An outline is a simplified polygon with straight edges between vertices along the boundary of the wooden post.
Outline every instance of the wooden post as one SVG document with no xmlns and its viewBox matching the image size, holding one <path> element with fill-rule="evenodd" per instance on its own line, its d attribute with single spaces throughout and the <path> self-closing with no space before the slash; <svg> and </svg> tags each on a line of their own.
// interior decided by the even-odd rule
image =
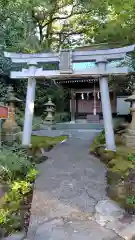
<svg viewBox="0 0 135 240">
<path fill-rule="evenodd" d="M 71 122 L 74 123 L 75 121 L 75 93 L 71 88 Z"/>
</svg>

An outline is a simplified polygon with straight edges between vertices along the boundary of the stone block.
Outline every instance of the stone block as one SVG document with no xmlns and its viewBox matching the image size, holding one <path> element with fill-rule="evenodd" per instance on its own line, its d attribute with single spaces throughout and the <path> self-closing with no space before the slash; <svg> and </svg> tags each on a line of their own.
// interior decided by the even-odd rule
<svg viewBox="0 0 135 240">
<path fill-rule="evenodd" d="M 135 135 L 131 135 L 125 134 L 123 137 L 123 141 L 127 147 L 129 147 L 133 149 L 135 149 Z"/>
<path fill-rule="evenodd" d="M 126 226 L 128 227 L 125 227 L 121 232 L 120 230 L 119 234 L 123 239 L 128 240 L 134 240 L 135 238 L 135 221 L 134 221 L 130 224 Z"/>
<path fill-rule="evenodd" d="M 109 240 L 122 240 L 124 239 L 119 236 L 115 236 L 117 237 L 110 238 Z M 103 240 L 107 240 L 109 239 L 105 239 Z"/>
<path fill-rule="evenodd" d="M 116 203 L 111 200 L 103 200 L 99 201 L 95 208 L 96 212 L 95 215 L 95 219 L 101 226 L 105 226 L 108 222 L 112 222 L 122 218 L 125 212 L 124 210 L 119 207 Z"/>
<path fill-rule="evenodd" d="M 111 222 L 107 223 L 106 228 L 113 230 L 116 234 L 118 234 L 122 239 L 129 240 L 135 240 L 135 218 L 131 217 L 126 218 L 128 219 L 123 218 L 122 220 L 121 218 L 121 221 L 118 220 L 114 222 Z"/>
<path fill-rule="evenodd" d="M 110 222 L 109 221 L 106 225 L 106 228 L 110 229 L 114 231 L 118 234 L 124 230 L 127 226 L 127 223 L 117 220 L 116 221 Z"/>
</svg>

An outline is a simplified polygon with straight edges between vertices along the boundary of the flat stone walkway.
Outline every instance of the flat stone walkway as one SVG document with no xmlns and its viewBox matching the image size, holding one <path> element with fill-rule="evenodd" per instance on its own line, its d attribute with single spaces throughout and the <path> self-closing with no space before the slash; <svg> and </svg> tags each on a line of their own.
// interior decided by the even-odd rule
<svg viewBox="0 0 135 240">
<path fill-rule="evenodd" d="M 42 163 L 39 167 L 40 173 L 36 181 L 31 212 L 31 219 L 27 239 L 32 240 L 97 240 L 119 239 L 113 231 L 103 228 L 96 223 L 93 217 L 95 206 L 97 202 L 103 199 L 107 199 L 105 188 L 106 188 L 105 174 L 106 172 L 105 166 L 96 158 L 89 154 L 90 144 L 97 133 L 92 131 L 90 132 L 74 132 L 67 142 L 57 145 L 51 152 L 47 153 L 49 158 L 46 162 Z"/>
</svg>

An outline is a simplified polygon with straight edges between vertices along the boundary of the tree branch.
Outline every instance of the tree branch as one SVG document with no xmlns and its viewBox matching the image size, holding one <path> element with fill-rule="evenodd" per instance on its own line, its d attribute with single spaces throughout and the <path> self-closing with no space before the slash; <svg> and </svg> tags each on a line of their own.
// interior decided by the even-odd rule
<svg viewBox="0 0 135 240">
<path fill-rule="evenodd" d="M 38 22 L 39 33 L 40 37 L 40 43 L 42 43 L 44 37 L 43 34 L 43 28 L 42 24 L 41 24 Z"/>
<path fill-rule="evenodd" d="M 80 30 L 82 31 L 74 31 L 67 33 L 69 32 L 61 32 L 63 31 L 59 32 L 54 32 L 50 34 L 57 35 L 62 35 L 66 34 L 67 36 L 67 37 L 71 35 L 76 35 L 85 33 L 85 29 L 84 31 Z"/>
<path fill-rule="evenodd" d="M 53 21 L 58 20 L 62 20 L 67 19 L 71 17 L 76 15 L 85 14 L 89 13 L 89 11 L 81 13 L 83 12 L 81 11 L 79 12 L 74 12 L 68 15 L 69 16 L 61 17 L 56 17 L 52 19 Z"/>
<path fill-rule="evenodd" d="M 76 12 L 72 11 L 75 9 L 73 8 L 77 6 L 75 5 L 73 5 L 72 9 L 69 15 L 62 17 L 55 17 L 51 19 L 51 22 L 49 21 L 42 26 L 45 27 L 52 22 L 59 20 L 65 20 L 73 16 L 82 14 L 86 14 L 90 13 L 90 10 L 89 10 L 82 12 L 83 11 Z"/>
</svg>

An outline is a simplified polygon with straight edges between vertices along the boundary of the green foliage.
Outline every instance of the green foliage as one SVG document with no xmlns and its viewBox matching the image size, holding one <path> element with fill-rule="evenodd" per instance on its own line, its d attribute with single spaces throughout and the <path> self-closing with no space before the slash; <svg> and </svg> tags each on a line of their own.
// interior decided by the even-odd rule
<svg viewBox="0 0 135 240">
<path fill-rule="evenodd" d="M 0 201 L 0 225 L 5 229 L 8 234 L 13 232 L 15 231 L 22 230 L 23 226 L 22 219 L 23 221 L 23 216 L 21 213 L 24 201 L 24 199 L 28 197 L 32 189 L 32 185 L 35 180 L 38 173 L 33 164 L 29 161 L 27 156 L 25 152 L 21 149 L 21 147 L 14 146 L 9 149 L 3 149 L 0 153 L 0 181 L 5 183 L 4 184 L 9 184 L 9 189 L 8 191 Z"/>
<path fill-rule="evenodd" d="M 135 163 L 135 155 L 131 154 L 129 154 L 128 157 L 128 161 L 133 162 Z"/>
<path fill-rule="evenodd" d="M 45 148 L 50 146 L 48 145 L 55 145 L 60 142 L 68 138 L 66 137 L 68 136 L 59 136 L 55 137 L 41 136 L 34 136 L 34 134 L 31 138 L 31 140 L 32 148 L 36 147 L 41 148 Z"/>
<path fill-rule="evenodd" d="M 23 131 L 24 119 L 24 113 L 25 115 L 24 111 L 19 110 L 19 108 L 17 108 L 16 115 L 16 121 Z M 38 117 L 40 116 L 34 116 L 33 118 L 32 129 L 35 130 L 39 130 L 40 128 L 40 124 L 41 126 L 43 119 L 42 121 L 42 116 Z"/>
<path fill-rule="evenodd" d="M 114 159 L 110 161 L 109 166 L 111 166 L 110 169 L 115 172 L 119 172 L 124 175 L 128 175 L 129 168 L 130 169 L 134 169 L 135 165 L 131 162 L 128 161 L 128 159 L 122 159 L 124 158 L 117 156 L 119 157 L 117 157 Z"/>
<path fill-rule="evenodd" d="M 133 205 L 134 204 L 135 206 L 135 196 L 131 196 L 126 199 L 127 204 L 132 204 Z"/>
<path fill-rule="evenodd" d="M 35 182 L 33 181 L 35 180 L 38 173 L 38 172 L 35 168 L 31 168 L 27 174 L 26 177 L 26 181 L 27 181 L 31 183 L 31 182 Z"/>
<path fill-rule="evenodd" d="M 1 1 L 0 4 L 0 43 L 1 47 L 0 60 L 0 70 L 2 75 L 9 75 L 10 69 L 20 68 L 20 64 L 11 64 L 10 60 L 5 58 L 2 51 L 29 52 L 40 52 L 56 50 L 59 51 L 59 49 L 68 47 L 73 48 L 77 46 L 88 45 L 93 43 L 100 44 L 102 48 L 122 46 L 126 44 L 131 44 L 135 42 L 134 34 L 135 22 L 135 15 L 134 11 L 135 5 L 133 1 L 128 2 L 124 0 L 122 5 L 120 1 L 110 1 L 98 0 L 92 1 L 72 0 L 53 0 L 55 1 L 42 0 L 30 1 L 32 0 L 21 1 L 16 0 L 14 1 Z M 47 101 L 47 97 L 51 94 L 56 105 L 58 112 L 62 112 L 69 109 L 69 104 L 67 104 L 67 90 L 65 91 L 59 87 L 52 83 L 52 81 L 47 82 L 48 87 L 42 83 L 37 85 L 35 113 L 38 115 L 44 114 L 44 109 L 43 104 Z M 23 100 L 25 100 L 27 80 L 14 80 L 14 86 L 18 96 Z M 130 85 L 130 91 L 132 86 L 131 76 L 129 76 L 128 81 L 123 79 L 119 81 L 115 81 L 115 76 L 112 80 L 113 86 L 116 89 L 122 90 L 121 85 L 128 91 Z M 24 104 L 21 104 L 20 108 L 24 110 Z M 100 47 L 93 45 L 94 48 L 98 49 Z M 3 89 L 3 83 L 0 89 Z M 0 92 L 0 98 L 1 96 L 1 90 Z"/>
<path fill-rule="evenodd" d="M 1 76 L 0 81 L 0 102 L 4 104 L 6 96 L 7 91 L 7 87 L 3 78 Z"/>
<path fill-rule="evenodd" d="M 32 136 L 31 139 L 31 144 L 32 144 L 30 148 L 28 150 L 29 156 L 31 156 L 31 161 L 37 164 L 38 164 L 46 160 L 47 158 L 48 157 L 44 156 L 43 155 L 41 152 L 41 148 L 45 149 L 43 150 L 45 151 L 49 151 L 58 143 L 68 138 L 67 137 L 67 136 L 50 137 L 44 136 Z"/>
<path fill-rule="evenodd" d="M 7 1 L 6 4 L 2 4 L 1 9 L 1 22 L 0 26 L 1 34 L 1 44 L 11 50 L 29 52 L 39 52 L 45 50 L 47 51 L 51 49 L 59 49 L 62 47 L 67 47 L 72 46 L 72 47 L 89 44 L 93 42 L 98 43 L 117 43 L 117 45 L 133 43 L 134 41 L 134 23 L 135 18 L 134 9 L 135 5 L 133 1 L 128 2 L 124 0 L 122 5 L 120 1 L 106 1 L 102 0 L 88 1 L 77 0 L 79 1 L 63 0 L 64 1 L 56 0 L 52 1 L 44 0 L 40 0 L 32 1 L 28 0 L 24 2 L 15 0 L 16 1 Z M 34 28 L 37 27 L 38 37 Z"/>
<path fill-rule="evenodd" d="M 40 128 L 41 123 L 42 125 L 42 121 L 41 117 L 38 117 L 34 116 L 33 123 L 33 130 L 39 130 Z"/>
<path fill-rule="evenodd" d="M 125 208 L 128 212 L 129 213 L 133 214 L 135 210 L 135 201 L 134 180 L 134 176 L 135 162 L 131 161 L 128 160 L 128 155 L 127 157 L 120 155 L 122 156 L 116 156 L 116 158 L 110 161 L 108 167 L 109 165 L 109 169 L 107 175 L 107 180 L 109 192 L 108 190 L 108 196 L 113 200 L 117 202 L 121 207 Z"/>
<path fill-rule="evenodd" d="M 106 151 L 103 146 L 104 140 L 105 140 L 105 136 L 103 133 L 99 133 L 101 134 L 99 135 L 94 139 L 92 147 L 92 151 L 97 154 L 100 158 L 106 165 L 108 169 L 107 170 L 106 179 L 107 177 L 107 193 L 108 197 L 115 201 L 129 213 L 134 214 L 135 212 L 135 190 L 134 186 L 135 174 L 134 168 L 135 170 L 135 161 L 134 150 L 126 147 L 127 146 L 120 145 L 116 146 L 116 152 Z"/>
<path fill-rule="evenodd" d="M 70 114 L 67 112 L 56 112 L 55 117 L 55 122 L 58 122 L 56 123 L 61 122 L 68 122 L 70 119 Z"/>
<path fill-rule="evenodd" d="M 39 115 L 44 117 L 45 113 L 46 115 L 45 109 L 46 111 L 44 104 L 48 101 L 48 97 L 51 97 L 53 102 L 55 103 L 56 107 L 56 112 L 64 112 L 65 108 L 64 110 L 65 106 L 67 109 L 67 100 L 68 90 L 63 89 L 60 85 L 55 85 L 53 81 L 51 83 L 49 80 L 47 87 L 43 87 L 43 84 L 38 84 L 36 90 L 36 94 L 35 111 L 36 115 L 39 116 Z"/>
<path fill-rule="evenodd" d="M 22 222 L 21 207 L 23 203 L 24 197 L 31 191 L 32 187 L 31 183 L 27 180 L 23 180 L 19 181 L 14 181 L 11 186 L 9 192 L 6 194 L 5 195 L 1 202 L 0 217 L 0 225 L 1 225 L 6 229 L 7 233 L 11 233 L 14 231 L 18 230 L 22 230 L 23 226 L 22 227 Z M 36 176 L 36 175 L 35 174 L 32 178 L 34 181 Z"/>
<path fill-rule="evenodd" d="M 18 108 L 16 108 L 16 120 L 17 124 L 22 128 L 20 129 L 23 129 L 24 119 L 24 111 L 20 111 L 22 110 Z"/>
<path fill-rule="evenodd" d="M 24 178 L 26 175 L 28 171 L 32 166 L 31 162 L 22 155 L 21 154 L 19 155 L 16 153 L 7 149 L 3 149 L 0 153 L 0 168 L 2 173 L 3 171 L 3 175 L 0 176 L 1 179 L 2 177 L 2 180 L 7 181 L 9 180 L 12 181 L 18 178 Z"/>
<path fill-rule="evenodd" d="M 95 153 L 96 149 L 100 146 L 105 144 L 105 134 L 104 129 L 99 135 L 95 137 L 93 142 L 90 147 L 90 151 L 94 153 Z"/>
</svg>

